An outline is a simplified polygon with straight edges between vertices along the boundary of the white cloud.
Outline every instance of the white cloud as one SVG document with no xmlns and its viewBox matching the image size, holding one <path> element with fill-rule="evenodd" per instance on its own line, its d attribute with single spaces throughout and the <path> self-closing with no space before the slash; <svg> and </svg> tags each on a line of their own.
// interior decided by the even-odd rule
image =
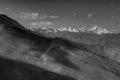
<svg viewBox="0 0 120 80">
<path fill-rule="evenodd" d="M 49 18 L 54 19 L 58 19 L 59 17 L 54 15 L 50 15 L 52 16 L 49 16 Z"/>
<path fill-rule="evenodd" d="M 40 14 L 39 19 L 47 19 L 48 17 L 48 15 L 41 15 Z"/>
<path fill-rule="evenodd" d="M 23 19 L 34 20 L 38 19 L 39 18 L 39 14 L 37 13 L 32 12 L 30 13 L 22 12 L 16 17 L 19 17 Z"/>
<path fill-rule="evenodd" d="M 60 17 L 53 15 L 41 15 L 40 14 L 39 19 L 58 19 Z"/>
<path fill-rule="evenodd" d="M 53 22 L 45 21 L 41 21 L 39 22 L 32 22 L 31 21 L 30 26 L 35 27 L 49 27 L 53 25 Z"/>
<path fill-rule="evenodd" d="M 50 26 L 54 24 L 51 22 L 47 22 L 49 21 L 45 22 L 47 21 L 42 21 L 38 23 L 41 25 L 43 25 Z"/>
<path fill-rule="evenodd" d="M 29 13 L 25 12 L 21 12 L 17 15 L 15 16 L 17 17 L 28 20 L 39 20 L 52 19 L 58 19 L 59 17 L 55 15 L 53 15 L 41 14 L 34 12 Z"/>
<path fill-rule="evenodd" d="M 10 10 L 10 8 L 6 7 L 5 10 Z"/>
<path fill-rule="evenodd" d="M 88 17 L 89 18 L 93 17 L 92 13 L 90 13 L 87 15 Z"/>
</svg>

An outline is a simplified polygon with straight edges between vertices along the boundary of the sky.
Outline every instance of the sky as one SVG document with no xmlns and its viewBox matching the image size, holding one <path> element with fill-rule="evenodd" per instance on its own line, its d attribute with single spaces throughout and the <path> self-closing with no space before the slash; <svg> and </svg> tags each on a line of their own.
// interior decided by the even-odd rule
<svg viewBox="0 0 120 80">
<path fill-rule="evenodd" d="M 13 18 L 25 26 L 34 26 L 39 27 L 45 25 L 43 26 L 57 27 L 66 26 L 77 27 L 77 28 L 85 26 L 87 27 L 98 26 L 102 27 L 106 27 L 112 30 L 114 29 L 118 29 L 120 25 L 120 1 L 114 0 L 0 0 L 0 12 L 1 14 L 5 14 Z"/>
</svg>

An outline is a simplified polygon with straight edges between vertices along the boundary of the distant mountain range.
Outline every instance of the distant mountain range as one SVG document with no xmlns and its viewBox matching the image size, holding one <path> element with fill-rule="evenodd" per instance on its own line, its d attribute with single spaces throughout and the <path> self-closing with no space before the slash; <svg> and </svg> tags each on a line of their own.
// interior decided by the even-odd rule
<svg viewBox="0 0 120 80">
<path fill-rule="evenodd" d="M 78 32 L 90 33 L 99 34 L 97 35 L 104 34 L 113 33 L 113 32 L 106 29 L 107 28 L 103 28 L 96 26 L 94 26 L 90 28 L 83 27 L 79 28 L 65 27 L 62 26 L 59 28 L 46 27 L 42 26 L 44 27 L 36 27 L 38 28 L 34 27 L 31 27 L 32 30 L 37 30 L 37 29 L 41 31 L 42 33 L 42 31 L 47 33 L 51 33 L 54 32 L 52 33 L 61 32 L 73 32 L 80 33 Z"/>
<path fill-rule="evenodd" d="M 1 14 L 0 17 L 0 80 L 120 80 L 120 33 L 115 34 L 109 31 L 104 28 L 102 28 L 95 26 L 91 28 L 83 30 L 85 29 L 79 29 L 79 30 L 74 28 L 72 29 L 69 27 L 60 28 L 56 29 L 43 27 L 38 29 L 39 28 L 28 28 L 22 25 L 13 19 L 7 16 L 8 15 Z"/>
</svg>

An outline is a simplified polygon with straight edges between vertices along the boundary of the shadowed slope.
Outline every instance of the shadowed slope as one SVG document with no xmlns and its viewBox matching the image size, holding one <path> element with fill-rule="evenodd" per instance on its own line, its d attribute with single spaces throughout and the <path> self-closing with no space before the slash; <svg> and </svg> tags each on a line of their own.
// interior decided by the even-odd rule
<svg viewBox="0 0 120 80">
<path fill-rule="evenodd" d="M 1 58 L 0 56 L 0 80 L 75 80 L 74 78 L 58 74 L 51 72 L 41 68 L 38 68 L 34 66 L 24 63 L 20 62 L 7 59 Z"/>
</svg>

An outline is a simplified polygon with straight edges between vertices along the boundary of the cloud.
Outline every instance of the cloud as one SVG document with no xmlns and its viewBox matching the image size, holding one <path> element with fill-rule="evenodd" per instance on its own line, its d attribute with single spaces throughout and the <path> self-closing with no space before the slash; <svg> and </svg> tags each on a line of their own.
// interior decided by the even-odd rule
<svg viewBox="0 0 120 80">
<path fill-rule="evenodd" d="M 30 12 L 32 13 L 21 12 L 21 13 L 16 16 L 19 17 L 23 19 L 33 20 L 37 20 L 39 18 L 39 14 L 38 13 Z"/>
<path fill-rule="evenodd" d="M 89 18 L 90 18 L 94 15 L 91 13 L 90 13 L 86 16 Z"/>
<path fill-rule="evenodd" d="M 58 19 L 59 17 L 54 15 L 50 15 L 52 16 L 49 16 L 49 18 L 54 19 Z"/>
<path fill-rule="evenodd" d="M 10 8 L 6 7 L 5 10 L 10 10 Z"/>
<path fill-rule="evenodd" d="M 39 19 L 59 19 L 59 17 L 54 15 L 41 15 L 40 14 Z"/>
<path fill-rule="evenodd" d="M 30 26 L 35 27 L 48 27 L 53 26 L 53 22 L 45 21 L 41 21 L 39 22 L 32 22 L 31 21 Z"/>
<path fill-rule="evenodd" d="M 59 17 L 55 15 L 51 15 L 43 14 L 43 15 L 36 12 L 26 13 L 28 12 L 21 12 L 15 17 L 17 17 L 28 20 L 39 20 L 52 19 L 58 19 Z"/>
<path fill-rule="evenodd" d="M 48 17 L 48 15 L 41 15 L 40 14 L 39 19 L 47 19 Z"/>
</svg>

